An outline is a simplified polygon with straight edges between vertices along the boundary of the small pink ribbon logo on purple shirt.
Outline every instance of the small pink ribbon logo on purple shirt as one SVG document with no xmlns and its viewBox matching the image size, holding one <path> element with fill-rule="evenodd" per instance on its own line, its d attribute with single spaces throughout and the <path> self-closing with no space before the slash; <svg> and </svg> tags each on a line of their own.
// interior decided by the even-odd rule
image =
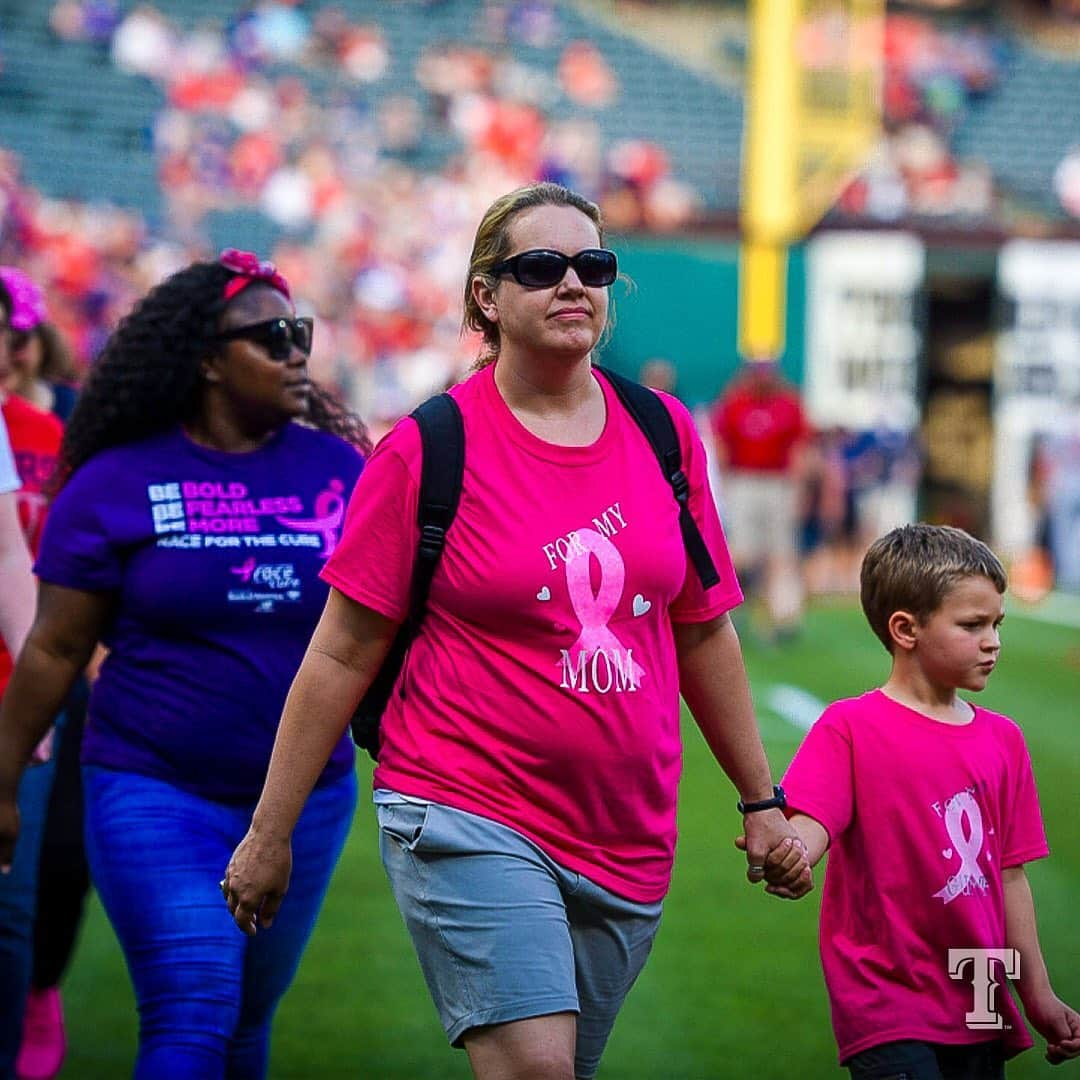
<svg viewBox="0 0 1080 1080">
<path fill-rule="evenodd" d="M 241 581 L 246 584 L 250 581 L 257 565 L 256 558 L 252 556 L 239 566 L 234 567 L 230 567 L 230 572 L 240 578 Z"/>
<path fill-rule="evenodd" d="M 343 497 L 344 484 L 336 478 L 330 480 L 328 487 L 316 496 L 314 504 L 314 517 L 306 519 L 290 518 L 278 516 L 277 520 L 287 527 L 298 531 L 322 534 L 323 547 L 319 554 L 323 558 L 328 558 L 335 548 L 345 509 L 345 501 Z"/>
<path fill-rule="evenodd" d="M 618 606 L 623 594 L 625 571 L 623 560 L 618 550 L 608 538 L 591 529 L 580 529 L 576 535 L 581 548 L 566 563 L 566 577 L 570 601 L 575 615 L 581 624 L 581 632 L 570 652 L 571 657 L 577 657 L 583 649 L 588 656 L 599 650 L 628 656 L 627 650 L 608 625 Z M 591 557 L 595 557 L 601 570 L 598 592 L 593 592 L 590 569 Z M 638 684 L 645 673 L 644 669 L 632 659 L 629 665 L 633 683 Z"/>
<path fill-rule="evenodd" d="M 981 811 L 974 797 L 968 791 L 960 791 L 946 803 L 944 819 L 953 852 L 961 858 L 961 866 L 957 873 L 949 878 L 944 888 L 933 894 L 935 898 L 941 898 L 947 904 L 961 895 L 968 895 L 973 885 L 981 892 L 987 891 L 988 883 L 978 863 L 978 857 L 982 849 L 984 833 Z"/>
</svg>

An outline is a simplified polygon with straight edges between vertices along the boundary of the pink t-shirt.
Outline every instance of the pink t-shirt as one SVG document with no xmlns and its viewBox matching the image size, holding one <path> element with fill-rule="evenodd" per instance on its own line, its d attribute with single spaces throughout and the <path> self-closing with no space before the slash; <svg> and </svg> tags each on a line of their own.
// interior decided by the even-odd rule
<svg viewBox="0 0 1080 1080">
<path fill-rule="evenodd" d="M 1033 1044 L 1012 995 L 1002 987 L 996 1004 L 1007 1026 L 1003 1031 L 968 1030 L 964 1015 L 975 1008 L 970 963 L 961 981 L 949 978 L 947 956 L 949 948 L 1000 948 L 1006 945 L 1002 871 L 1049 854 L 1030 761 L 1020 728 L 1008 718 L 976 706 L 972 722 L 957 726 L 940 723 L 875 691 L 831 705 L 812 728 L 783 779 L 791 808 L 819 820 L 831 838 L 821 911 L 820 948 L 841 1062 L 870 1047 L 905 1039 L 960 1045 L 1001 1037 L 1010 1056 Z"/>
<path fill-rule="evenodd" d="M 705 592 L 684 550 L 674 496 L 648 443 L 601 375 L 608 415 L 601 437 L 587 447 L 558 447 L 536 438 L 515 418 L 496 388 L 492 366 L 451 390 L 463 413 L 466 453 L 462 499 L 431 589 L 427 615 L 384 716 L 376 786 L 470 811 L 516 828 L 560 863 L 624 897 L 647 903 L 662 898 L 668 887 L 674 850 L 676 790 L 681 768 L 678 678 L 671 622 L 706 622 L 742 600 L 706 477 L 704 452 L 688 412 L 674 398 L 665 398 L 677 428 L 691 491 L 691 507 L 722 581 Z M 355 600 L 396 621 L 405 618 L 415 547 L 421 447 L 416 423 L 406 417 L 381 441 L 365 469 L 348 509 L 342 539 L 322 572 L 326 581 Z"/>
</svg>

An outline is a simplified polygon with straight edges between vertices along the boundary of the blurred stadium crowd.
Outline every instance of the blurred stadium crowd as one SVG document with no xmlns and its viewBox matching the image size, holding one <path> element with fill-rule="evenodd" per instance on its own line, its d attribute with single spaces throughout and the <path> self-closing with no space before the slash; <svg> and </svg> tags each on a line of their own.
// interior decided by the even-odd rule
<svg viewBox="0 0 1080 1080">
<path fill-rule="evenodd" d="M 724 88 L 720 60 L 745 57 L 745 5 L 533 0 L 386 0 L 382 3 L 269 0 L 235 5 L 109 0 L 8 4 L 9 28 L 0 39 L 0 96 L 32 114 L 34 101 L 22 98 L 27 41 L 53 59 L 74 50 L 87 83 L 122 72 L 133 91 L 153 87 L 157 108 L 142 119 L 140 153 L 153 156 L 159 203 L 145 206 L 106 189 L 76 199 L 59 161 L 55 183 L 26 179 L 25 160 L 36 138 L 0 124 L 0 262 L 21 266 L 45 291 L 50 321 L 68 342 L 83 372 L 132 301 L 167 273 L 212 250 L 230 221 L 247 223 L 253 232 L 228 241 L 255 246 L 277 262 L 318 324 L 312 361 L 313 375 L 342 391 L 378 434 L 421 399 L 462 374 L 478 353 L 478 342 L 460 331 L 462 268 L 479 213 L 497 194 L 536 178 L 556 179 L 599 201 L 611 232 L 692 236 L 705 230 L 733 235 L 741 99 Z M 1057 135 L 1025 164 L 1012 118 L 1011 143 L 992 122 L 994 100 L 1004 83 L 1053 70 L 1045 86 L 1080 85 L 1080 5 L 1066 1 L 999 4 L 938 2 L 891 4 L 886 27 L 885 138 L 870 165 L 846 189 L 827 220 L 834 224 L 1076 236 L 1080 209 L 1080 145 Z M 734 109 L 735 131 L 709 184 L 687 165 L 694 127 L 628 135 L 618 121 L 631 102 L 675 92 L 627 66 L 613 48 L 621 8 L 667 20 L 725 17 L 712 89 Z M 867 492 L 918 487 L 920 439 L 827 425 L 817 434 L 805 501 L 853 536 L 868 532 L 851 517 L 876 501 Z M 812 67 L 837 44 L 828 4 L 802 40 L 803 61 Z M 440 18 L 459 33 L 433 39 L 430 26 Z M 87 132 L 85 154 L 100 154 Z"/>
</svg>

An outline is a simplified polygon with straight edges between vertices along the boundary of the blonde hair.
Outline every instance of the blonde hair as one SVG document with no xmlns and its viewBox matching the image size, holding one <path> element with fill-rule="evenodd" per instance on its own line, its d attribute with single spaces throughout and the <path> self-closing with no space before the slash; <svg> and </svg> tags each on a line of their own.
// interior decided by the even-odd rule
<svg viewBox="0 0 1080 1080">
<path fill-rule="evenodd" d="M 1005 592 L 1007 577 L 1001 562 L 986 544 L 958 528 L 917 523 L 898 527 L 874 541 L 864 557 L 860 572 L 860 601 L 870 626 L 889 652 L 893 651 L 888 625 L 891 615 L 897 611 L 910 611 L 921 624 L 940 607 L 953 587 L 962 579 L 977 576 L 989 578 L 1000 594 Z"/>
<path fill-rule="evenodd" d="M 482 334 L 484 346 L 475 366 L 479 368 L 494 362 L 500 352 L 499 326 L 487 318 L 472 294 L 473 278 L 480 277 L 493 289 L 498 282 L 491 269 L 509 254 L 511 245 L 510 230 L 515 219 L 525 211 L 541 206 L 564 206 L 577 209 L 591 220 L 596 227 L 601 247 L 604 241 L 602 214 L 598 206 L 579 194 L 553 182 L 538 182 L 512 191 L 495 200 L 485 213 L 477 229 L 465 283 L 463 329 L 478 331 Z"/>
</svg>

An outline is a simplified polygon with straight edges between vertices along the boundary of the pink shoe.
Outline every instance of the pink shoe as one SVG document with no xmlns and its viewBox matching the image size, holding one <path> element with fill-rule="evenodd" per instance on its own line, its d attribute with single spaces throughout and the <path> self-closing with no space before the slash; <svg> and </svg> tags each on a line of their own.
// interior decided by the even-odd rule
<svg viewBox="0 0 1080 1080">
<path fill-rule="evenodd" d="M 16 1080 L 52 1080 L 59 1072 L 66 1054 L 66 1040 L 60 991 L 55 987 L 41 990 L 31 989 L 27 1001 L 24 1019 L 22 1041 L 16 1063 Z"/>
</svg>

